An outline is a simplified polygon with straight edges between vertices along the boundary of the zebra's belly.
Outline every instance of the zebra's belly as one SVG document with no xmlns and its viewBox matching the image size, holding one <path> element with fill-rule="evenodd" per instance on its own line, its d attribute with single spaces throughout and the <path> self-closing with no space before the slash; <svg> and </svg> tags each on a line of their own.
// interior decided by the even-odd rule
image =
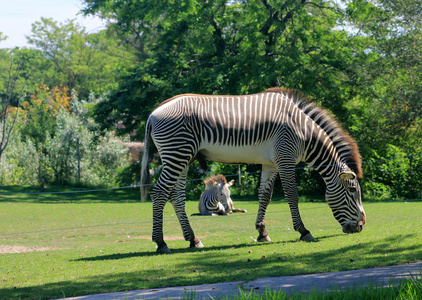
<svg viewBox="0 0 422 300">
<path fill-rule="evenodd" d="M 216 144 L 204 145 L 201 148 L 200 153 L 208 159 L 214 161 L 222 163 L 233 164 L 263 164 L 270 165 L 274 164 L 274 150 L 271 143 L 267 142 L 268 143 L 263 143 L 257 146 L 239 146 L 235 147 L 233 146 Z"/>
</svg>

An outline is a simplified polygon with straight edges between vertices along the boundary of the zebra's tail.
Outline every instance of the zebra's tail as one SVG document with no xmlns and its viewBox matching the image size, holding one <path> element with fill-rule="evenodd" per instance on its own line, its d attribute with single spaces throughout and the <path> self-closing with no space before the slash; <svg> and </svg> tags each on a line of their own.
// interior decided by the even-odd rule
<svg viewBox="0 0 422 300">
<path fill-rule="evenodd" d="M 145 202 L 146 200 L 148 190 L 148 186 L 150 181 L 149 162 L 149 143 L 151 131 L 151 127 L 150 122 L 147 121 L 145 133 L 144 145 L 142 162 L 141 171 L 141 184 L 140 188 L 141 196 L 141 202 Z"/>
</svg>

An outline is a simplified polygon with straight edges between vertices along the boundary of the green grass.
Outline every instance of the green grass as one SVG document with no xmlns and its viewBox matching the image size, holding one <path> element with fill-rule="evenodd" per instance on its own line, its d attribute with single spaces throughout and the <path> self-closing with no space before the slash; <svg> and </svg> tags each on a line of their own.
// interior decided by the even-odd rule
<svg viewBox="0 0 422 300">
<path fill-rule="evenodd" d="M 240 295 L 231 298 L 235 300 L 282 300 L 286 299 L 293 300 L 338 300 L 336 299 L 349 300 L 364 299 L 379 300 L 414 299 L 422 299 L 422 279 L 408 279 L 401 281 L 399 285 L 390 285 L 387 287 L 378 287 L 371 284 L 367 286 L 358 288 L 354 287 L 348 288 L 344 290 L 340 289 L 336 289 L 326 292 L 315 290 L 308 293 L 300 293 L 288 294 L 282 291 L 273 291 L 269 289 L 263 293 L 249 292 L 244 292 L 240 291 Z M 191 297 L 187 294 L 187 299 L 196 299 L 195 296 Z"/>
<path fill-rule="evenodd" d="M 183 240 L 179 223 L 170 204 L 165 207 L 164 220 L 164 232 L 172 254 L 160 256 L 155 255 L 155 245 L 150 239 L 152 224 L 152 206 L 151 202 L 139 203 L 139 190 L 116 190 L 78 194 L 29 195 L 0 195 L 0 249 L 11 249 L 20 253 L 0 253 L 0 299 L 46 299 L 118 291 L 256 279 L 262 277 L 339 271 L 397 264 L 422 260 L 421 220 L 422 202 L 364 204 L 368 224 L 360 234 L 344 235 L 326 203 L 300 203 L 301 214 L 306 226 L 317 240 L 312 243 L 298 242 L 299 234 L 293 231 L 288 205 L 282 201 L 273 201 L 269 206 L 267 218 L 267 228 L 273 242 L 264 244 L 253 241 L 258 236 L 254 226 L 258 205 L 257 201 L 235 201 L 235 207 L 248 209 L 248 213 L 214 217 L 197 216 L 197 201 L 188 201 L 186 209 L 195 232 L 206 246 L 202 249 L 187 249 L 188 243 Z M 23 190 L 19 187 L 0 188 L 0 193 Z M 30 187 L 25 187 L 26 192 L 38 191 Z M 56 186 L 57 191 L 64 189 Z"/>
</svg>

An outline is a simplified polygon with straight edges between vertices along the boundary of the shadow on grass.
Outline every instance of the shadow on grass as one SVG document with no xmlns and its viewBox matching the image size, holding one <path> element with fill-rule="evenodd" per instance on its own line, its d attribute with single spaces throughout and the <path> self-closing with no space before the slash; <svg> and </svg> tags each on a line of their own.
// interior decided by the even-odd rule
<svg viewBox="0 0 422 300">
<path fill-rule="evenodd" d="M 110 292 L 144 289 L 234 281 L 250 281 L 258 278 L 305 274 L 310 272 L 317 273 L 325 272 L 328 265 L 330 271 L 340 271 L 370 267 L 391 265 L 411 261 L 416 257 L 422 258 L 422 248 L 417 246 L 418 245 L 393 249 L 389 246 L 393 243 L 410 239 L 415 239 L 415 234 L 391 236 L 378 241 L 345 246 L 329 251 L 320 250 L 307 254 L 295 254 L 290 250 L 282 250 L 266 254 L 262 258 L 251 253 L 249 258 L 227 260 L 227 256 L 238 257 L 235 252 L 240 249 L 251 248 L 251 244 L 242 244 L 219 247 L 212 247 L 200 249 L 172 249 L 175 259 L 180 258 L 180 254 L 190 254 L 203 251 L 205 255 L 190 255 L 188 261 L 182 259 L 180 263 L 175 262 L 176 269 L 185 271 L 174 274 L 172 268 L 164 269 L 151 262 L 147 269 L 133 272 L 123 272 L 105 275 L 92 276 L 81 279 L 80 282 L 70 280 L 30 287 L 20 288 L 3 288 L 0 298 L 5 299 L 50 299 Z M 150 252 L 135 252 L 76 259 L 75 262 L 90 262 L 98 260 L 105 260 L 128 259 L 136 257 L 149 257 L 156 262 L 160 259 L 171 259 L 172 255 L 159 256 Z M 366 261 L 356 266 L 355 263 L 359 258 L 352 262 L 349 256 L 351 252 L 365 249 Z M 258 247 L 265 250 L 266 244 L 255 244 L 252 246 L 257 253 Z M 219 250 L 231 249 L 235 250 L 226 253 L 224 258 Z M 275 243 L 280 245 L 280 249 L 285 249 L 282 244 L 293 243 L 293 241 Z"/>
<path fill-rule="evenodd" d="M 182 254 L 200 252 L 216 252 L 225 250 L 230 249 L 235 249 L 250 248 L 252 244 L 248 243 L 243 243 L 241 244 L 237 244 L 222 246 L 212 246 L 201 248 L 173 248 L 170 255 L 175 254 Z M 125 259 L 129 258 L 138 257 L 144 257 L 155 256 L 159 257 L 159 255 L 154 252 L 133 252 L 129 253 L 119 253 L 108 255 L 101 255 L 92 257 L 88 257 L 80 258 L 73 261 L 91 261 L 114 260 Z M 275 242 L 271 242 L 272 245 L 282 245 L 296 243 L 299 241 L 299 233 L 298 238 L 284 241 Z M 343 234 L 334 234 L 332 235 L 328 235 L 317 238 L 314 242 L 309 243 L 317 243 L 325 239 L 335 237 Z M 258 243 L 252 246 L 256 248 L 261 247 L 266 247 L 267 243 Z"/>
</svg>

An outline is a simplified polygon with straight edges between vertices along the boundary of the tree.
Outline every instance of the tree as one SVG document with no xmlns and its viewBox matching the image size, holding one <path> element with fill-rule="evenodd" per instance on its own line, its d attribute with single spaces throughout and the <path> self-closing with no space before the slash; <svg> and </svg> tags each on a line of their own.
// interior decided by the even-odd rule
<svg viewBox="0 0 422 300">
<path fill-rule="evenodd" d="M 363 71 L 360 76 L 361 92 L 351 103 L 354 124 L 352 128 L 357 135 L 364 161 L 372 161 L 364 165 L 366 173 L 370 174 L 364 182 L 365 188 L 373 193 L 389 198 L 394 197 L 419 198 L 422 194 L 421 178 L 422 174 L 421 156 L 422 146 L 422 57 L 420 49 L 422 48 L 422 9 L 419 3 L 409 0 L 380 0 L 378 1 L 355 1 L 348 3 L 347 13 L 350 25 L 356 28 L 355 35 L 366 41 L 365 52 L 372 56 L 370 60 L 362 61 L 360 66 Z"/>
<path fill-rule="evenodd" d="M 36 89 L 36 93 L 30 96 L 30 98 L 22 103 L 22 107 L 25 113 L 26 122 L 21 131 L 23 136 L 28 137 L 34 142 L 37 149 L 44 152 L 43 145 L 47 138 L 55 135 L 56 126 L 58 113 L 63 109 L 68 110 L 70 109 L 70 98 L 68 88 L 64 86 L 55 87 L 51 90 L 47 85 L 42 85 Z"/>
<path fill-rule="evenodd" d="M 393 155 L 402 156 L 407 153 L 415 158 L 402 166 L 404 173 L 397 169 L 401 164 L 382 163 L 377 167 L 365 163 L 367 174 L 363 182 L 368 185 L 365 190 L 370 190 L 380 184 L 393 190 L 389 195 L 396 197 L 405 195 L 406 189 L 415 195 L 415 187 L 420 186 L 421 163 L 414 155 L 420 155 L 422 136 L 422 82 L 421 55 L 422 41 L 420 4 L 413 0 L 353 0 L 335 1 L 283 0 L 191 0 L 150 2 L 146 0 L 101 1 L 97 0 L 85 0 L 85 13 L 98 15 L 109 21 L 109 30 L 116 32 L 122 42 L 131 45 L 137 52 L 138 61 L 131 71 L 121 77 L 118 87 L 107 101 L 100 102 L 96 107 L 96 120 L 105 128 L 112 128 L 118 120 L 123 122 L 122 134 L 137 131 L 139 140 L 143 137 L 143 125 L 149 114 L 159 102 L 181 93 L 240 94 L 259 92 L 276 85 L 302 90 L 319 104 L 332 111 L 359 144 L 365 162 L 375 157 L 381 159 Z M 385 171 L 395 175 L 386 179 Z"/>
<path fill-rule="evenodd" d="M 122 133 L 138 130 L 140 139 L 143 135 L 142 125 L 149 113 L 157 104 L 165 99 L 180 93 L 233 94 L 243 94 L 263 91 L 267 88 L 279 85 L 299 89 L 318 100 L 322 104 L 336 112 L 341 119 L 347 119 L 347 111 L 343 106 L 353 91 L 355 72 L 353 65 L 357 57 L 353 51 L 357 41 L 348 38 L 348 32 L 336 26 L 342 17 L 341 10 L 334 2 L 298 0 L 253 1 L 203 0 L 163 1 L 156 3 L 144 0 L 108 1 L 86 0 L 85 13 L 98 15 L 110 21 L 109 29 L 117 32 L 121 39 L 136 49 L 139 61 L 130 74 L 124 76 L 109 101 L 100 103 L 97 108 L 97 120 L 106 128 L 112 126 L 116 120 L 122 120 L 125 126 Z"/>
<path fill-rule="evenodd" d="M 24 96 L 25 93 L 24 88 L 22 88 L 15 107 L 13 107 L 12 102 L 12 96 L 17 84 L 19 78 L 20 66 L 16 66 L 12 60 L 10 66 L 7 73 L 8 75 L 8 79 L 4 93 L 2 90 L 0 101 L 0 161 L 2 156 L 2 155 L 9 143 L 11 135 L 14 133 L 14 129 L 18 119 L 19 115 L 19 109 L 20 101 Z"/>
<path fill-rule="evenodd" d="M 57 112 L 57 117 L 56 128 L 54 136 L 47 135 L 43 145 L 45 150 L 40 153 L 40 177 L 41 184 L 82 184 L 98 186 L 114 186 L 120 170 L 129 163 L 129 159 L 127 155 L 127 150 L 121 141 L 114 138 L 112 133 L 108 132 L 102 137 L 97 137 L 96 127 L 90 117 L 89 104 L 98 100 L 92 97 L 87 101 L 79 100 L 75 92 L 73 91 L 69 109 L 60 108 Z M 80 172 L 80 182 L 78 179 L 78 168 Z"/>
<path fill-rule="evenodd" d="M 44 83 L 48 82 L 50 87 L 61 85 L 66 85 L 70 90 L 75 89 L 82 97 L 87 97 L 92 89 L 97 95 L 103 93 L 115 85 L 115 73 L 124 72 L 126 67 L 130 62 L 131 57 L 130 53 L 123 50 L 118 46 L 116 41 L 104 32 L 90 34 L 85 31 L 86 30 L 73 20 L 68 20 L 63 23 L 59 23 L 51 19 L 41 18 L 41 20 L 32 24 L 32 35 L 27 37 L 29 43 L 40 49 L 43 55 L 48 61 L 52 63 L 54 70 L 49 78 Z M 114 53 L 110 53 L 109 48 L 115 48 Z"/>
</svg>

